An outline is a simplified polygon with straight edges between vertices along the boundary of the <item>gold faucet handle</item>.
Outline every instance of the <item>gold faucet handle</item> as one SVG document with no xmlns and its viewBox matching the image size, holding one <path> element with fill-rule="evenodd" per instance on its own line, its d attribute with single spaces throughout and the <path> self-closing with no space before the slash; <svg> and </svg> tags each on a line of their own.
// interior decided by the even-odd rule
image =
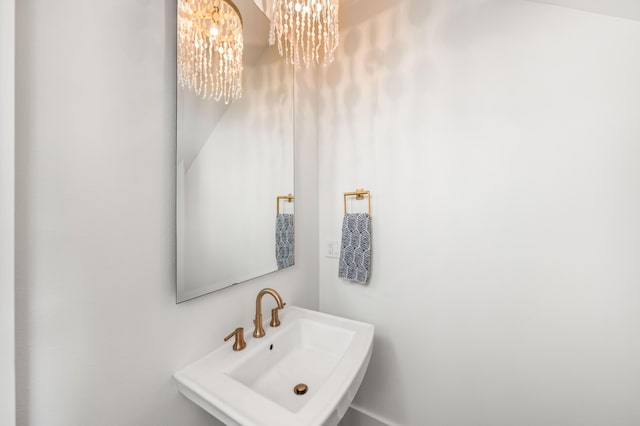
<svg viewBox="0 0 640 426">
<path fill-rule="evenodd" d="M 242 327 L 238 327 L 230 334 L 226 337 L 224 339 L 225 342 L 229 340 L 230 338 L 235 336 L 235 340 L 233 346 L 233 350 L 235 351 L 239 351 L 243 350 L 246 346 L 246 343 L 244 339 L 244 334 L 243 329 Z"/>
<path fill-rule="evenodd" d="M 281 323 L 279 319 L 278 312 L 281 309 L 276 307 L 277 308 L 275 308 L 271 310 L 272 314 L 270 324 L 271 327 L 277 327 L 281 325 Z M 282 302 L 283 307 L 287 304 L 283 302 L 283 304 Z"/>
<path fill-rule="evenodd" d="M 279 308 L 275 308 L 271 310 L 272 314 L 272 318 L 271 316 L 270 326 L 272 327 L 276 327 L 280 326 L 281 323 L 278 316 L 278 312 Z"/>
</svg>

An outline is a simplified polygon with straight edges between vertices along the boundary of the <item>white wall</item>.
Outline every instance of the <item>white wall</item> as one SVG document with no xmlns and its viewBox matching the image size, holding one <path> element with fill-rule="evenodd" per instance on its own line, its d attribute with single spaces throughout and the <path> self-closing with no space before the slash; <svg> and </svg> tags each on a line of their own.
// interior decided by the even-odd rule
<svg viewBox="0 0 640 426">
<path fill-rule="evenodd" d="M 15 424 L 15 379 L 14 302 L 15 275 L 14 260 L 14 190 L 15 178 L 14 163 L 15 141 L 15 87 L 15 2 L 11 0 L 1 0 L 0 5 L 0 65 L 0 125 L 0 317 L 0 387 L 0 418 L 6 426 Z"/>
<path fill-rule="evenodd" d="M 17 6 L 17 123 L 16 196 L 17 270 L 18 424 L 23 425 L 201 425 L 218 423 L 178 393 L 172 379 L 173 372 L 223 343 L 222 338 L 236 326 L 251 324 L 256 293 L 267 285 L 277 288 L 288 303 L 317 309 L 317 166 L 313 95 L 306 92 L 314 76 L 299 77 L 300 96 L 296 178 L 298 223 L 295 267 L 179 305 L 175 305 L 175 2 L 117 0 L 106 2 L 23 0 Z"/>
<path fill-rule="evenodd" d="M 586 11 L 631 19 L 640 20 L 640 3 L 636 0 L 528 0 L 533 1 L 573 8 Z"/>
<path fill-rule="evenodd" d="M 640 220 L 640 109 L 640 23 L 525 1 L 378 0 L 343 7 L 341 44 L 336 61 L 321 78 L 320 157 L 320 245 L 340 235 L 343 192 L 361 187 L 371 190 L 373 215 L 372 274 L 367 286 L 337 280 L 337 259 L 320 258 L 320 309 L 376 324 L 375 352 L 354 405 L 395 425 L 628 425 L 640 423 L 640 339 Z"/>
</svg>

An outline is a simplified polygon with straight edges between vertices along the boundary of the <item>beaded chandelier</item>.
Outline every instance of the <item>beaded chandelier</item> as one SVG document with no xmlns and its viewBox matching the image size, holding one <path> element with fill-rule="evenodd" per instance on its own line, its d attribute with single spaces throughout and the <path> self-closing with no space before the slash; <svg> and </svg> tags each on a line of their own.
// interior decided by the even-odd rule
<svg viewBox="0 0 640 426">
<path fill-rule="evenodd" d="M 334 52 L 339 42 L 338 0 L 274 0 L 271 15 L 271 23 L 269 41 L 271 45 L 277 43 L 280 55 L 285 57 L 287 62 L 299 68 L 302 63 L 307 67 L 316 64 L 330 64 L 334 58 Z"/>
<path fill-rule="evenodd" d="M 230 0 L 178 0 L 178 81 L 181 86 L 189 88 L 204 99 L 214 97 L 216 101 L 224 100 L 227 104 L 242 97 L 242 72 L 243 68 L 242 57 L 243 51 L 242 18 L 238 9 Z"/>
</svg>

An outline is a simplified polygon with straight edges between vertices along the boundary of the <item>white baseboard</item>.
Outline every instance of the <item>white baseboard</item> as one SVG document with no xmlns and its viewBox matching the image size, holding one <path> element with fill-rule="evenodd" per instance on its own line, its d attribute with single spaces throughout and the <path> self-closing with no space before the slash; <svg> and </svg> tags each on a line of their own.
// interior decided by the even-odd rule
<svg viewBox="0 0 640 426">
<path fill-rule="evenodd" d="M 395 423 L 390 421 L 379 415 L 374 413 L 369 410 L 354 404 L 352 404 L 349 411 L 347 413 L 340 424 L 340 426 L 400 426 Z"/>
</svg>

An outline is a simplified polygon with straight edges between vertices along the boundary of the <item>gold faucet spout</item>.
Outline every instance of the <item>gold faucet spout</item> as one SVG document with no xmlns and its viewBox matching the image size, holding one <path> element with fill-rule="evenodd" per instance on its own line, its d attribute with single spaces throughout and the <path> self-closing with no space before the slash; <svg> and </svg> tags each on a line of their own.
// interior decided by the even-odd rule
<svg viewBox="0 0 640 426">
<path fill-rule="evenodd" d="M 265 294 L 271 295 L 276 301 L 278 309 L 284 308 L 285 304 L 277 291 L 271 288 L 263 288 L 258 294 L 256 300 L 256 313 L 254 321 L 255 329 L 254 327 L 253 337 L 257 338 L 261 338 L 266 334 L 262 325 L 262 312 L 261 307 L 262 299 Z"/>
</svg>

